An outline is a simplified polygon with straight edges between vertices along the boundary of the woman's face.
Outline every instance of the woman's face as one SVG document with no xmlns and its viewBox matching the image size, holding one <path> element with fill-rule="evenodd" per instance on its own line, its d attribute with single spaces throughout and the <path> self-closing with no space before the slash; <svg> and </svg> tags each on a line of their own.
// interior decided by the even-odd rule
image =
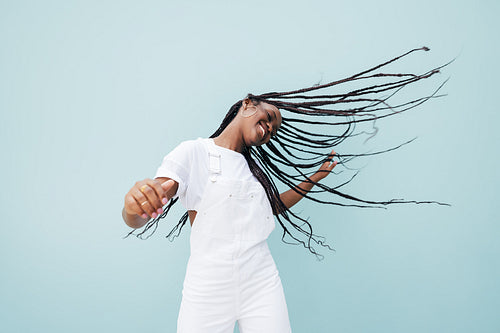
<svg viewBox="0 0 500 333">
<path fill-rule="evenodd" d="M 259 146 L 268 142 L 269 142 L 270 138 L 275 135 L 281 124 L 282 119 L 280 111 L 276 106 L 263 102 L 256 105 L 252 103 L 249 99 L 244 99 L 239 114 L 240 113 L 243 138 L 247 146 Z"/>
</svg>

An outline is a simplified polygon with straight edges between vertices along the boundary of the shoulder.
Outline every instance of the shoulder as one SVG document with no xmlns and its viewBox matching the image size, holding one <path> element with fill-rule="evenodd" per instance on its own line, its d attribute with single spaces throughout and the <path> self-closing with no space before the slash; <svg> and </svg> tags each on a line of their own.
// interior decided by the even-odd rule
<svg viewBox="0 0 500 333">
<path fill-rule="evenodd" d="M 191 176 L 191 174 L 198 169 L 201 164 L 205 165 L 206 163 L 204 159 L 207 155 L 205 148 L 204 139 L 199 138 L 199 139 L 184 141 L 180 143 L 164 157 L 160 166 L 157 171 L 156 177 L 169 177 L 181 183 L 186 183 Z"/>
<path fill-rule="evenodd" d="M 176 146 L 172 152 L 179 153 L 188 153 L 186 154 L 201 152 L 199 151 L 205 150 L 205 145 L 206 147 L 205 141 L 209 139 L 199 138 L 198 139 L 188 140 L 182 142 Z"/>
<path fill-rule="evenodd" d="M 208 159 L 208 139 L 199 138 L 197 139 L 184 141 L 180 143 L 171 151 L 164 157 L 164 162 L 174 162 L 184 168 L 190 168 L 196 165 L 205 161 L 205 159 Z"/>
</svg>

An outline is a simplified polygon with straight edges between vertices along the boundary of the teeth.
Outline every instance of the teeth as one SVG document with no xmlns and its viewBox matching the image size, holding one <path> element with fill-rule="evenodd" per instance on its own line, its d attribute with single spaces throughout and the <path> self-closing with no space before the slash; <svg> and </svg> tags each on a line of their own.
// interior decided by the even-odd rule
<svg viewBox="0 0 500 333">
<path fill-rule="evenodd" d="M 266 136 L 265 135 L 265 130 L 262 125 L 259 124 L 260 128 L 262 132 L 262 137 Z"/>
</svg>

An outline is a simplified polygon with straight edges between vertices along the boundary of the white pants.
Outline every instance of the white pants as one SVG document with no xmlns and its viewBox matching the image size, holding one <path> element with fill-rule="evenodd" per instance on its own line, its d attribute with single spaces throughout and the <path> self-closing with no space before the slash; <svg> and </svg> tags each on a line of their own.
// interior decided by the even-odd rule
<svg viewBox="0 0 500 333">
<path fill-rule="evenodd" d="M 286 333 L 291 332 L 285 298 L 280 278 L 274 262 L 270 254 L 266 254 L 261 252 L 245 261 L 226 265 L 201 257 L 197 259 L 192 256 L 189 261 L 178 320 L 177 332 L 188 333 L 208 332 L 213 333 L 230 333 L 234 331 L 235 322 L 238 321 L 240 333 Z M 262 248 L 267 248 L 267 244 L 263 244 Z"/>
</svg>

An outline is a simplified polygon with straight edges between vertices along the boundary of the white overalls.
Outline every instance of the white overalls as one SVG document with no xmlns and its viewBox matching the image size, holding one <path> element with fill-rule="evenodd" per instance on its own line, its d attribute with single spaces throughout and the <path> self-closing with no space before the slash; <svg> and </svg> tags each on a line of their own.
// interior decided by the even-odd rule
<svg viewBox="0 0 500 333">
<path fill-rule="evenodd" d="M 190 239 L 191 253 L 187 267 L 183 288 L 183 295 L 177 325 L 177 333 L 233 333 L 236 320 L 241 333 L 280 333 L 291 332 L 286 303 L 280 278 L 274 261 L 269 250 L 266 240 L 275 226 L 271 206 L 263 188 L 259 182 L 227 179 L 220 175 L 220 155 L 212 147 L 207 146 L 209 153 L 209 179 L 191 231 Z"/>
</svg>

